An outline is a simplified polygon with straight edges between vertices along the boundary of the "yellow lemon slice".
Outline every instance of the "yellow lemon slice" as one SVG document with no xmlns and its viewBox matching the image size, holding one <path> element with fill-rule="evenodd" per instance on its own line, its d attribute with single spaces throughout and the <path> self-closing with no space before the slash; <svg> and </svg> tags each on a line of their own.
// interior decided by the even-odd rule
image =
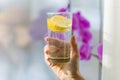
<svg viewBox="0 0 120 80">
<path fill-rule="evenodd" d="M 52 17 L 48 19 L 47 20 L 47 24 L 49 29 L 55 32 L 65 32 L 69 30 L 71 30 L 72 22 L 73 21 L 61 15 L 57 15 Z"/>
</svg>

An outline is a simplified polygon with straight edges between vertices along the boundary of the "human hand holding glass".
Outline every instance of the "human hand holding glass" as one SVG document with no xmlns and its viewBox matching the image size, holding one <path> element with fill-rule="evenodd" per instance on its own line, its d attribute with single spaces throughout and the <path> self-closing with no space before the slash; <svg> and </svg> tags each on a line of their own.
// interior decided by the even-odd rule
<svg viewBox="0 0 120 80">
<path fill-rule="evenodd" d="M 46 36 L 45 41 L 48 42 L 48 44 L 44 47 L 45 61 L 54 72 L 61 80 L 84 80 L 84 79 L 81 75 L 79 71 L 79 62 L 80 58 L 79 60 L 80 56 L 78 50 L 76 40 L 75 42 L 75 38 L 73 35 L 70 41 L 70 43 L 67 43 L 63 41 L 56 39 L 47 37 Z M 63 49 L 61 45 L 61 47 L 57 46 L 60 44 L 65 44 L 69 46 L 70 50 L 70 61 L 65 63 L 56 63 L 51 60 L 50 56 L 51 52 L 54 53 L 59 52 L 59 54 L 62 53 Z M 55 44 L 56 43 L 55 45 L 51 44 L 50 43 L 53 42 L 53 40 Z M 60 47 L 61 51 L 59 51 L 61 52 L 57 51 Z"/>
</svg>

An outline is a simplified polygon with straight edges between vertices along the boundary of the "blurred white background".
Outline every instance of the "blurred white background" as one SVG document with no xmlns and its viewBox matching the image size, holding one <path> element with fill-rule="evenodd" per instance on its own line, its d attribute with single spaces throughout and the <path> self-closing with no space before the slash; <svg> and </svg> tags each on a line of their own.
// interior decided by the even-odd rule
<svg viewBox="0 0 120 80">
<path fill-rule="evenodd" d="M 105 0 L 104 3 L 104 30 L 103 34 L 104 36 L 103 40 L 104 44 L 104 48 L 103 63 L 102 78 L 102 80 L 120 80 L 120 61 L 119 63 L 120 59 L 120 30 L 119 32 L 120 28 L 120 14 L 119 16 L 120 12 L 120 0 Z"/>
</svg>

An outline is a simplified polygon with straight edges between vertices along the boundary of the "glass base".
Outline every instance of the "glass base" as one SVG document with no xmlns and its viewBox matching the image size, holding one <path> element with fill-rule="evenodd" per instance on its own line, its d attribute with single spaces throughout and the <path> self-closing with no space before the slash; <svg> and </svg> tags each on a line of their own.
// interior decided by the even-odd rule
<svg viewBox="0 0 120 80">
<path fill-rule="evenodd" d="M 65 63 L 70 61 L 70 57 L 63 57 L 59 58 L 61 57 L 55 58 L 51 57 L 50 60 L 54 63 Z"/>
</svg>

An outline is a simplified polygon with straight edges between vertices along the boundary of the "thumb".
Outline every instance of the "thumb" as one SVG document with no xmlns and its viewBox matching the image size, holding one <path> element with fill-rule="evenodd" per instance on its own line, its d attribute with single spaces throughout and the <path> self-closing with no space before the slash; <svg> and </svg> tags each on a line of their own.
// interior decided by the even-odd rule
<svg viewBox="0 0 120 80">
<path fill-rule="evenodd" d="M 71 41 L 71 54 L 70 52 L 71 60 L 74 60 L 72 61 L 77 60 L 80 58 L 80 57 L 77 44 L 75 38 L 75 36 L 72 36 Z"/>
</svg>

